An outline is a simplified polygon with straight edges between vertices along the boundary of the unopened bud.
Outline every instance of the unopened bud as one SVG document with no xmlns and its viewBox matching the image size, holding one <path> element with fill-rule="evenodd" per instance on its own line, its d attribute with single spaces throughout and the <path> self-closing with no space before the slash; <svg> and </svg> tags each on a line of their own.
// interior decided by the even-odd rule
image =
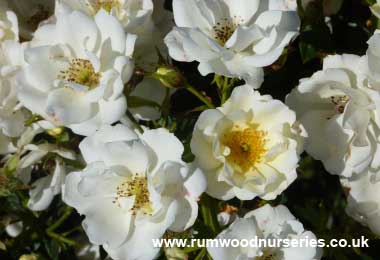
<svg viewBox="0 0 380 260">
<path fill-rule="evenodd" d="M 59 128 L 55 128 L 47 130 L 47 132 L 50 136 L 55 137 L 56 137 L 62 134 L 63 132 L 63 127 L 57 127 Z"/>
<path fill-rule="evenodd" d="M 180 88 L 184 83 L 184 78 L 181 72 L 177 69 L 176 68 L 169 65 L 161 65 L 152 75 L 152 76 L 161 82 L 165 87 L 172 88 Z"/>
</svg>

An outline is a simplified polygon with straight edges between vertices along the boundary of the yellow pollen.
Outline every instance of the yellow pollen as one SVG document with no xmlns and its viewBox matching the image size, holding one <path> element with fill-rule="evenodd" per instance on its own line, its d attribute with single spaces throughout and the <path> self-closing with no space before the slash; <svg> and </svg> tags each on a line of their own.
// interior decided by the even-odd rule
<svg viewBox="0 0 380 260">
<path fill-rule="evenodd" d="M 96 0 L 94 4 L 95 15 L 100 9 L 104 9 L 106 12 L 110 13 L 111 11 L 114 7 L 118 7 L 120 4 L 118 0 Z"/>
<path fill-rule="evenodd" d="M 227 41 L 228 41 L 235 31 L 239 24 L 243 23 L 244 21 L 243 19 L 239 19 L 235 16 L 233 20 L 225 18 L 224 18 L 218 22 L 217 22 L 215 26 L 213 26 L 213 33 L 215 40 L 217 40 L 220 45 L 223 46 L 225 45 Z"/>
<path fill-rule="evenodd" d="M 113 201 L 113 203 L 118 205 L 120 207 L 119 199 L 134 196 L 135 198 L 134 204 L 131 210 L 133 215 L 136 215 L 138 211 L 145 215 L 151 215 L 153 211 L 152 206 L 150 200 L 150 196 L 148 188 L 147 178 L 145 177 L 135 176 L 133 179 L 125 181 L 117 187 L 117 195 Z"/>
<path fill-rule="evenodd" d="M 227 157 L 227 160 L 240 168 L 244 172 L 249 170 L 260 162 L 267 151 L 265 147 L 266 141 L 266 132 L 258 130 L 255 128 L 249 128 L 241 129 L 237 128 L 230 131 L 223 135 L 222 139 L 222 143 L 226 146 L 230 148 L 230 153 Z"/>
<path fill-rule="evenodd" d="M 96 72 L 95 71 L 93 66 L 89 60 L 81 59 L 73 59 L 70 64 L 68 69 L 60 72 L 59 79 L 79 84 L 84 85 L 92 89 L 96 88 L 98 85 L 100 80 L 101 74 Z"/>
</svg>

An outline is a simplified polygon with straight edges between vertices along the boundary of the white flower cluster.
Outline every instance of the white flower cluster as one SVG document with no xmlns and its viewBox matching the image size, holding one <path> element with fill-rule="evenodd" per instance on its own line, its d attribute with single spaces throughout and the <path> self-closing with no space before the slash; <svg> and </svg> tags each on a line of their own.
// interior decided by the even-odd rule
<svg viewBox="0 0 380 260">
<path fill-rule="evenodd" d="M 368 42 L 369 46 L 366 55 L 361 57 L 348 54 L 329 56 L 325 58 L 322 70 L 315 73 L 310 78 L 302 79 L 299 86 L 288 95 L 286 102 L 289 106 L 296 111 L 299 121 L 303 124 L 309 135 L 305 145 L 305 150 L 316 159 L 321 160 L 327 170 L 332 174 L 339 175 L 343 186 L 348 189 L 348 202 L 347 213 L 360 222 L 370 227 L 373 232 L 380 234 L 380 202 L 377 187 L 380 187 L 380 63 L 380 32 L 376 31 Z"/>
<path fill-rule="evenodd" d="M 329 173 L 340 176 L 343 186 L 349 188 L 347 213 L 380 235 L 380 197 L 377 191 L 380 183 L 380 31 L 372 35 L 366 56 L 361 57 L 347 54 L 330 56 L 324 60 L 323 69 L 301 82 L 287 97 L 285 103 L 257 91 L 264 79 L 264 67 L 272 65 L 283 53 L 288 44 L 297 36 L 300 24 L 295 0 L 173 0 L 173 15 L 164 9 L 164 0 L 56 0 L 54 12 L 44 18 L 34 31 L 23 25 L 11 9 L 12 5 L 0 4 L 0 151 L 2 164 L 16 161 L 15 174 L 32 187 L 27 207 L 38 212 L 48 208 L 54 197 L 62 192 L 63 201 L 84 216 L 83 227 L 91 243 L 104 248 L 113 260 L 147 260 L 156 258 L 161 250 L 152 246 L 152 239 L 160 238 L 169 232 L 182 232 L 193 226 L 198 216 L 198 201 L 204 191 L 213 198 L 226 201 L 231 199 L 250 200 L 258 197 L 265 200 L 273 200 L 291 185 L 297 177 L 297 169 L 301 154 L 304 150 L 316 159 L 321 160 Z M 198 71 L 204 76 L 210 73 L 243 80 L 246 84 L 234 88 L 231 95 L 220 107 L 207 109 L 201 113 L 195 125 L 190 144 L 195 162 L 188 163 L 183 160 L 184 146 L 174 134 L 163 128 L 153 129 L 133 124 L 127 120 L 127 113 L 137 120 L 151 121 L 161 117 L 162 107 L 174 91 L 157 78 L 146 76 L 135 84 L 137 72 L 154 71 L 165 55 L 179 62 L 199 62 Z M 217 238 L 289 238 L 315 237 L 312 232 L 306 231 L 285 206 L 272 207 L 267 205 L 234 220 L 230 226 L 219 234 Z M 249 249 L 209 248 L 209 254 L 215 259 L 296 259 L 321 259 L 320 252 L 315 248 L 253 248 Z M 48 142 L 33 142 L 37 135 L 57 136 L 68 130 L 79 139 L 79 151 Z M 48 175 L 36 180 L 29 175 L 42 162 Z M 69 163 L 74 161 L 83 163 L 83 167 Z"/>
</svg>

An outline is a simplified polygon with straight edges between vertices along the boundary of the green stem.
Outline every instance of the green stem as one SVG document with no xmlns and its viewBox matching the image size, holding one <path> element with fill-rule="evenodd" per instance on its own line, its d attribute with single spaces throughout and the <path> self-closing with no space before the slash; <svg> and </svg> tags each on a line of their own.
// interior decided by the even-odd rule
<svg viewBox="0 0 380 260">
<path fill-rule="evenodd" d="M 206 248 L 202 248 L 201 250 L 196 257 L 195 260 L 199 260 L 203 259 L 206 254 L 207 253 Z"/>
<path fill-rule="evenodd" d="M 225 103 L 228 98 L 228 94 L 227 91 L 223 91 L 222 93 L 221 102 L 222 105 Z"/>
<path fill-rule="evenodd" d="M 61 217 L 49 227 L 46 230 L 46 234 L 50 237 L 57 240 L 69 245 L 72 246 L 76 245 L 76 242 L 61 235 L 54 232 L 57 228 L 61 226 L 64 221 L 70 216 L 73 210 L 72 208 L 68 207 L 67 207 Z"/>
<path fill-rule="evenodd" d="M 65 237 L 77 231 L 83 232 L 82 231 L 82 230 L 81 226 L 77 226 L 77 227 L 71 229 L 63 233 L 62 232 L 62 236 L 66 236 Z"/>
<path fill-rule="evenodd" d="M 58 234 L 52 231 L 46 231 L 47 235 L 54 239 L 55 239 L 71 246 L 75 246 L 76 244 L 76 242 L 72 240 Z"/>
<path fill-rule="evenodd" d="M 195 96 L 206 105 L 207 105 L 208 108 L 213 109 L 216 107 L 201 93 L 193 87 L 186 83 L 185 88 L 186 89 Z"/>
<path fill-rule="evenodd" d="M 218 89 L 219 96 L 221 101 L 221 105 L 222 105 L 226 102 L 229 97 L 231 93 L 231 89 L 234 85 L 235 84 L 235 80 L 234 78 L 230 78 L 223 76 L 215 74 L 214 77 L 214 79 L 212 83 L 217 85 Z"/>
<path fill-rule="evenodd" d="M 61 217 L 54 223 L 49 227 L 47 228 L 47 232 L 51 232 L 58 228 L 71 214 L 73 209 L 69 207 L 67 207 Z"/>
</svg>

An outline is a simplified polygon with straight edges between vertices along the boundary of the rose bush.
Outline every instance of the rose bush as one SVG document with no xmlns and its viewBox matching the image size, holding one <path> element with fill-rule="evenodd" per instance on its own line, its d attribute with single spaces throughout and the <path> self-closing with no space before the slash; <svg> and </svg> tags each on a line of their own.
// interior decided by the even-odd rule
<svg viewBox="0 0 380 260">
<path fill-rule="evenodd" d="M 153 259 L 186 260 L 234 259 L 239 260 L 343 260 L 352 259 L 377 260 L 380 230 L 380 112 L 380 58 L 379 3 L 373 0 L 304 0 L 44 0 L 22 1 L 0 0 L 0 259 L 13 260 L 111 260 L 149 260 Z M 348 243 L 348 247 L 329 245 L 334 239 Z M 268 244 L 253 244 L 265 238 Z M 357 249 L 357 238 L 365 243 Z"/>
</svg>

